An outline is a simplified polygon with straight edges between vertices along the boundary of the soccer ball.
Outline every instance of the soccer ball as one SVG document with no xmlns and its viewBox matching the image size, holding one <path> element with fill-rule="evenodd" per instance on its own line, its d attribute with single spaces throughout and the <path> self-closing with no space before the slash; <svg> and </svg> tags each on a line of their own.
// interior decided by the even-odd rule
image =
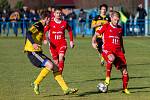
<svg viewBox="0 0 150 100">
<path fill-rule="evenodd" d="M 98 91 L 104 93 L 106 93 L 108 89 L 107 85 L 106 85 L 103 83 L 99 83 L 97 86 Z"/>
</svg>

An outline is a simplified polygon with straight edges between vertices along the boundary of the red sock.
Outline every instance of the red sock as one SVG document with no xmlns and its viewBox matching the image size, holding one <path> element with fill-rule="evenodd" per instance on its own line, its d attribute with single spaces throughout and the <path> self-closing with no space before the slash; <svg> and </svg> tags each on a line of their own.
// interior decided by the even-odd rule
<svg viewBox="0 0 150 100">
<path fill-rule="evenodd" d="M 110 77 L 111 75 L 112 64 L 111 63 L 107 63 L 106 66 L 106 77 Z"/>
<path fill-rule="evenodd" d="M 123 74 L 122 78 L 123 84 L 123 89 L 127 89 L 128 81 L 129 79 L 128 74 Z"/>
<path fill-rule="evenodd" d="M 64 61 L 62 60 L 63 61 L 59 61 L 59 66 L 58 64 L 59 70 L 62 74 L 64 67 Z"/>
</svg>

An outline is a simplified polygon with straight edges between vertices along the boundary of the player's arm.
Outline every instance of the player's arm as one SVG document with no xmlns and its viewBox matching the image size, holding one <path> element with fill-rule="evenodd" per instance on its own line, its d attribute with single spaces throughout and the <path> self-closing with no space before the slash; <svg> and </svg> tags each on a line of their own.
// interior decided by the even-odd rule
<svg viewBox="0 0 150 100">
<path fill-rule="evenodd" d="M 123 42 L 123 38 L 121 37 L 120 41 L 123 53 L 125 54 L 125 51 Z"/>
<path fill-rule="evenodd" d="M 92 45 L 94 49 L 97 49 L 97 45 L 96 38 L 98 34 L 99 33 L 95 33 L 93 37 L 92 38 Z"/>
<path fill-rule="evenodd" d="M 46 25 L 44 28 L 43 39 L 43 43 L 46 44 L 47 44 L 47 39 L 46 35 L 47 31 L 49 31 L 50 28 L 49 25 Z"/>
<path fill-rule="evenodd" d="M 32 26 L 29 30 L 26 35 L 26 37 L 32 44 L 35 50 L 38 49 L 39 44 L 35 43 L 34 38 L 33 40 L 32 34 L 36 34 L 38 31 L 38 29 L 34 26 Z"/>
<path fill-rule="evenodd" d="M 125 54 L 125 52 L 123 40 L 123 30 L 121 28 L 121 30 L 120 42 L 121 48 L 123 53 Z"/>
<path fill-rule="evenodd" d="M 73 48 L 74 46 L 73 37 L 73 33 L 71 28 L 67 22 L 67 28 L 70 40 L 70 47 Z"/>
<path fill-rule="evenodd" d="M 49 25 L 46 25 L 44 28 L 43 40 L 46 40 L 46 32 L 49 31 L 50 28 Z"/>
<path fill-rule="evenodd" d="M 38 30 L 33 24 L 27 33 L 26 36 L 29 41 L 33 44 L 35 43 L 33 37 L 32 39 L 32 34 L 36 34 L 38 31 Z"/>
</svg>

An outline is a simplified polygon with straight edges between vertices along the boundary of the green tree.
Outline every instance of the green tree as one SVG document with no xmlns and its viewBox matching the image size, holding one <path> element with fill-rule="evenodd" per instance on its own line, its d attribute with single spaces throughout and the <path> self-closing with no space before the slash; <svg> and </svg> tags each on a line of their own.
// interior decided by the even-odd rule
<svg viewBox="0 0 150 100">
<path fill-rule="evenodd" d="M 5 10 L 3 9 L 8 10 L 10 9 L 10 5 L 8 1 L 9 0 L 0 0 L 0 10 Z"/>
<path fill-rule="evenodd" d="M 15 6 L 16 9 L 20 9 L 23 8 L 24 4 L 22 1 L 18 1 Z"/>
</svg>

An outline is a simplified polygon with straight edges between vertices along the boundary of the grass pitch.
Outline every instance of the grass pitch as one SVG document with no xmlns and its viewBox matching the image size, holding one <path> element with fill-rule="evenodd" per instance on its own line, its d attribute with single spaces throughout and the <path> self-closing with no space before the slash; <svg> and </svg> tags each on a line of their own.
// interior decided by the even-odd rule
<svg viewBox="0 0 150 100">
<path fill-rule="evenodd" d="M 49 74 L 42 83 L 40 88 L 41 94 L 37 96 L 33 93 L 33 89 L 30 85 L 34 80 L 41 70 L 33 67 L 23 52 L 24 40 L 23 38 L 12 38 L 14 37 L 8 38 L 0 37 L 0 100 L 150 100 L 150 44 L 150 38 L 136 37 L 128 37 L 124 38 L 125 48 L 129 74 L 130 78 L 129 83 L 129 90 L 131 91 L 131 95 L 127 95 L 122 93 L 122 86 L 121 73 L 114 68 L 113 67 L 112 74 L 112 78 L 108 93 L 104 94 L 105 93 L 98 93 L 96 87 L 99 82 L 104 80 L 105 76 L 105 68 L 100 65 L 98 55 L 96 51 L 92 48 L 91 43 L 91 38 L 78 38 L 74 41 L 76 45 L 74 49 L 70 49 L 69 47 L 66 55 L 65 68 L 63 74 L 64 78 L 70 87 L 75 87 L 79 88 L 79 92 L 74 95 L 64 96 L 60 88 L 53 78 L 52 72 Z M 43 46 L 44 52 L 49 56 L 48 46 Z"/>
</svg>

